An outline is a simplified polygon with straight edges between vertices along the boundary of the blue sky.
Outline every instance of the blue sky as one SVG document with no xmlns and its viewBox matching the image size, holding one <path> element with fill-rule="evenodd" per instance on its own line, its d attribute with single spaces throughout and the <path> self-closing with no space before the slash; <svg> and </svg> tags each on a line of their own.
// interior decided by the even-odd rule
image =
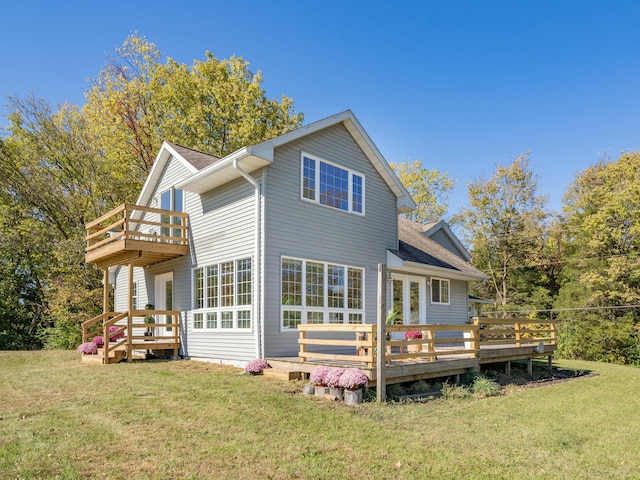
<svg viewBox="0 0 640 480">
<path fill-rule="evenodd" d="M 187 64 L 204 57 L 206 49 L 223 59 L 235 54 L 250 62 L 252 71 L 262 70 L 267 96 L 277 99 L 283 94 L 294 99 L 297 110 L 303 112 L 308 123 L 351 108 L 388 161 L 421 160 L 426 168 L 447 172 L 459 182 L 450 199 L 450 214 L 466 204 L 466 182 L 479 176 L 490 177 L 497 163 L 506 164 L 530 149 L 532 167 L 539 176 L 540 192 L 549 196 L 549 207 L 559 211 L 563 193 L 576 174 L 607 155 L 614 160 L 622 151 L 640 150 L 640 36 L 637 29 L 640 2 L 624 1 L 319 1 L 66 1 L 1 0 L 0 13 L 5 20 L 0 31 L 0 95 L 27 96 L 30 92 L 55 104 L 64 101 L 82 105 L 89 77 L 96 77 L 108 55 L 134 31 L 154 42 L 165 55 Z"/>
</svg>

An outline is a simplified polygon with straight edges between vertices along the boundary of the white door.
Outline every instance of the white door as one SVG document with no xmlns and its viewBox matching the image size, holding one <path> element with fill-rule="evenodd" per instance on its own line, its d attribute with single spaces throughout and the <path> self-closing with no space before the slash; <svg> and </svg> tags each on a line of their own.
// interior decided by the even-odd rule
<svg viewBox="0 0 640 480">
<path fill-rule="evenodd" d="M 401 313 L 404 325 L 426 324 L 426 278 L 407 275 L 392 274 L 393 290 L 393 308 Z"/>
<path fill-rule="evenodd" d="M 171 272 L 160 274 L 155 276 L 155 309 L 160 310 L 173 310 L 173 273 Z M 173 328 L 170 326 L 160 326 L 156 328 L 155 336 L 173 336 Z M 168 315 L 156 315 L 155 323 L 163 325 L 162 324 L 172 323 L 172 317 Z"/>
</svg>

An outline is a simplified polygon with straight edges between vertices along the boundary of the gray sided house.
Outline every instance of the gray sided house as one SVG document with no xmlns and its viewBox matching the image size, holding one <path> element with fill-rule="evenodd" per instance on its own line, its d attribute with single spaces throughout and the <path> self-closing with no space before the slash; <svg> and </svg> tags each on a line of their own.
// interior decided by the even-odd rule
<svg viewBox="0 0 640 480">
<path fill-rule="evenodd" d="M 151 208 L 139 214 L 146 222 L 140 231 L 146 239 L 168 237 L 167 223 L 180 224 L 180 218 L 153 211 L 159 209 L 188 213 L 188 254 L 146 265 L 137 260 L 130 297 L 127 268 L 111 266 L 109 279 L 115 284 L 115 311 L 139 310 L 149 303 L 157 310 L 180 311 L 180 347 L 183 357 L 239 365 L 255 358 L 297 356 L 297 325 L 308 323 L 375 323 L 377 311 L 377 264 L 387 264 L 389 274 L 388 303 L 399 310 L 405 323 L 464 323 L 468 317 L 468 285 L 485 279 L 483 274 L 469 264 L 469 254 L 444 222 L 422 226 L 398 216 L 415 208 L 414 202 L 353 114 L 346 111 L 272 139 L 219 158 L 167 142 L 163 144 L 136 205 Z"/>
</svg>

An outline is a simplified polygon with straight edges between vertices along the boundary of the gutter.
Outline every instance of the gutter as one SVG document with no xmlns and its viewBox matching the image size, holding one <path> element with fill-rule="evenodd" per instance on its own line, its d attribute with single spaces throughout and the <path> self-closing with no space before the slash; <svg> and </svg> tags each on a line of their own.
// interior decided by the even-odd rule
<svg viewBox="0 0 640 480">
<path fill-rule="evenodd" d="M 263 358 L 264 349 L 262 343 L 264 327 L 261 316 L 261 292 L 262 288 L 261 267 L 261 207 L 260 201 L 261 195 L 259 182 L 239 166 L 238 161 L 238 157 L 235 157 L 232 163 L 233 168 L 254 187 L 255 197 L 255 269 L 256 286 L 255 291 L 255 305 L 254 312 L 255 316 L 256 352 L 256 358 Z"/>
</svg>

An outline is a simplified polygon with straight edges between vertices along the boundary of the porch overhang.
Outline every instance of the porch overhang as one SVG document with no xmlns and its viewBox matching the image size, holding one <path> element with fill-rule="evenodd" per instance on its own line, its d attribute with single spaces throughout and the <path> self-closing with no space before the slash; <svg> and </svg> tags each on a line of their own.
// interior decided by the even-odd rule
<svg viewBox="0 0 640 480">
<path fill-rule="evenodd" d="M 487 278 L 483 275 L 476 275 L 471 273 L 463 272 L 457 269 L 440 267 L 412 261 L 403 260 L 392 252 L 387 249 L 387 269 L 391 272 L 428 276 L 435 276 L 450 279 L 474 282 L 482 282 Z"/>
<path fill-rule="evenodd" d="M 237 151 L 176 184 L 176 188 L 192 192 L 198 194 L 202 194 L 236 179 L 241 178 L 241 174 L 233 165 L 235 160 L 244 171 L 250 173 L 272 163 L 273 161 L 273 149 L 265 148 L 248 147 Z"/>
</svg>

